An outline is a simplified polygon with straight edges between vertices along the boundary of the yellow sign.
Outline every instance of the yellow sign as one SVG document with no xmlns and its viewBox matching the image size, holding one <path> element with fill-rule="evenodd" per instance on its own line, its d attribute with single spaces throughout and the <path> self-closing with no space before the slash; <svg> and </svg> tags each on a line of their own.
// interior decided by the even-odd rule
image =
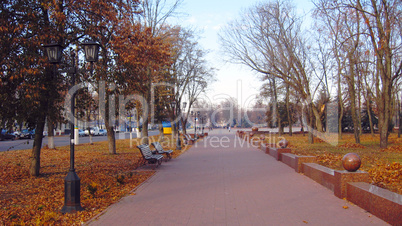
<svg viewBox="0 0 402 226">
<path fill-rule="evenodd" d="M 170 127 L 164 127 L 163 129 L 163 133 L 166 134 L 171 134 L 172 132 L 172 128 Z"/>
</svg>

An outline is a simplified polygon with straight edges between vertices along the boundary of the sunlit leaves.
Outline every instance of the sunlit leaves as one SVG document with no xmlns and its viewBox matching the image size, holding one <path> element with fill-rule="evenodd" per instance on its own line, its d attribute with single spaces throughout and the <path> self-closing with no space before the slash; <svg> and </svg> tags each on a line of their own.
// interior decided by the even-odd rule
<svg viewBox="0 0 402 226">
<path fill-rule="evenodd" d="M 130 140 L 119 140 L 117 143 L 118 155 L 108 154 L 107 142 L 100 142 L 93 145 L 77 145 L 75 159 L 77 173 L 81 180 L 81 204 L 85 210 L 75 214 L 61 214 L 60 211 L 64 203 L 64 180 L 69 168 L 69 147 L 61 147 L 56 150 L 44 149 L 41 154 L 42 160 L 41 177 L 31 177 L 28 173 L 30 153 L 26 150 L 4 152 L 0 153 L 0 225 L 23 224 L 32 225 L 39 224 L 78 225 L 90 219 L 111 204 L 116 202 L 122 197 L 128 194 L 137 186 L 152 175 L 153 171 L 136 170 L 143 162 L 141 155 L 136 148 L 130 148 Z M 165 136 L 166 141 L 161 143 L 171 150 L 176 143 Z M 157 141 L 159 137 L 151 137 L 151 141 Z M 175 157 L 182 152 L 175 152 Z M 139 143 L 136 139 L 132 143 Z"/>
<path fill-rule="evenodd" d="M 363 134 L 361 137 L 361 144 L 354 143 L 354 138 L 353 134 L 343 134 L 342 139 L 339 140 L 339 146 L 333 146 L 328 144 L 317 138 L 315 138 L 315 145 L 308 144 L 307 140 L 307 136 L 303 136 L 299 134 L 291 136 L 285 135 L 284 136 L 290 143 L 289 147 L 291 148 L 293 153 L 298 155 L 317 156 L 317 163 L 336 170 L 344 170 L 342 163 L 342 159 L 345 154 L 352 152 L 356 153 L 362 158 L 362 165 L 360 169 L 361 170 L 368 172 L 372 183 L 383 188 L 402 194 L 402 139 L 395 134 L 390 134 L 390 141 L 391 145 L 385 149 L 381 149 L 379 146 L 379 136 L 377 133 L 374 137 L 370 134 Z M 265 142 L 274 143 L 280 140 L 275 136 L 267 137 Z"/>
</svg>

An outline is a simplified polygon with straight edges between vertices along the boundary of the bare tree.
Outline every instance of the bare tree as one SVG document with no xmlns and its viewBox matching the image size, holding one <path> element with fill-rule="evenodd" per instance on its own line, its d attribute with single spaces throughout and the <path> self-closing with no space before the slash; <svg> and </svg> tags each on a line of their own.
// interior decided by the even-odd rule
<svg viewBox="0 0 402 226">
<path fill-rule="evenodd" d="M 156 36 L 163 35 L 168 35 L 168 33 L 164 32 L 163 29 L 168 26 L 167 21 L 168 18 L 173 17 L 178 15 L 177 11 L 181 4 L 182 4 L 183 0 L 174 0 L 173 2 L 165 0 L 145 0 L 141 2 L 142 9 L 143 11 L 139 18 L 140 22 L 145 25 L 144 26 L 152 28 L 152 34 Z"/>
<path fill-rule="evenodd" d="M 296 16 L 294 8 L 289 2 L 277 0 L 272 2 L 259 4 L 253 7 L 243 14 L 242 18 L 229 24 L 220 36 L 224 50 L 234 62 L 249 66 L 251 69 L 261 73 L 268 74 L 277 78 L 281 79 L 291 87 L 311 110 L 311 113 L 315 119 L 315 127 L 319 131 L 323 131 L 323 128 L 319 112 L 313 101 L 314 92 L 312 92 L 313 81 L 312 76 L 311 66 L 309 61 L 310 47 L 303 35 L 301 26 L 302 20 Z M 310 124 L 310 138 L 314 125 Z"/>
<path fill-rule="evenodd" d="M 265 97 L 271 99 L 272 103 L 272 109 L 273 107 L 272 114 L 272 120 L 271 125 L 274 127 L 278 126 L 278 131 L 279 135 L 283 135 L 283 129 L 281 119 L 281 117 L 279 117 L 279 109 L 278 104 L 279 100 L 278 98 L 280 90 L 281 83 L 277 80 L 281 80 L 269 74 L 268 74 L 262 78 L 264 79 L 262 80 L 268 81 L 261 87 L 261 91 L 260 94 Z"/>
<path fill-rule="evenodd" d="M 173 63 L 170 72 L 172 75 L 175 88 L 174 98 L 176 103 L 175 111 L 175 115 L 178 116 L 182 114 L 180 105 L 184 100 L 188 101 L 188 110 L 185 115 L 188 115 L 191 107 L 199 95 L 206 91 L 208 86 L 214 79 L 214 73 L 215 69 L 208 67 L 207 63 L 205 59 L 206 52 L 200 48 L 194 31 L 181 28 L 176 28 L 176 30 L 173 44 L 175 49 L 173 57 Z M 187 121 L 187 118 L 181 118 L 182 125 L 186 125 Z"/>
<path fill-rule="evenodd" d="M 402 2 L 398 0 L 382 1 L 370 0 L 351 0 L 347 6 L 358 11 L 363 18 L 368 32 L 364 34 L 371 40 L 372 52 L 375 56 L 376 76 L 374 79 L 376 88 L 376 101 L 378 110 L 378 114 L 380 139 L 380 147 L 387 148 L 389 132 L 389 126 L 391 122 L 392 114 L 392 94 L 395 83 L 402 74 L 402 61 L 398 63 L 394 61 L 395 52 L 400 48 L 402 42 L 400 34 L 400 22 L 402 19 Z M 393 65 L 400 65 L 394 68 Z"/>
<path fill-rule="evenodd" d="M 359 136 L 361 132 L 361 93 L 366 93 L 365 97 L 369 116 L 371 130 L 373 127 L 370 110 L 371 96 L 374 96 L 377 107 L 379 119 L 380 143 L 381 147 L 387 147 L 388 132 L 392 114 L 392 109 L 393 98 L 392 93 L 397 80 L 401 77 L 402 63 L 397 56 L 400 55 L 402 41 L 400 34 L 401 28 L 402 2 L 397 0 L 389 1 L 365 0 L 349 0 L 348 2 L 330 1 L 319 0 L 315 3 L 317 10 L 318 17 L 323 19 L 327 33 L 332 39 L 332 47 L 338 67 L 338 100 L 342 100 L 340 92 L 341 88 L 341 75 L 345 80 L 348 87 L 347 97 L 350 101 L 356 142 L 359 143 Z M 339 121 L 341 122 L 342 113 Z"/>
</svg>

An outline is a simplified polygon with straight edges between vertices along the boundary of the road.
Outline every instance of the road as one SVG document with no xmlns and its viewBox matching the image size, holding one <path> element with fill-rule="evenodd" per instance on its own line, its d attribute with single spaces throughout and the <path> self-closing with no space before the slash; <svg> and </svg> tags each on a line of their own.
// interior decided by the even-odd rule
<svg viewBox="0 0 402 226">
<path fill-rule="evenodd" d="M 26 139 L 20 140 L 16 139 L 18 140 L 11 141 L 7 140 L 8 141 L 0 141 L 0 152 L 7 151 L 18 150 L 31 149 L 33 146 L 33 139 L 25 140 Z M 70 137 L 66 135 L 64 136 L 55 136 L 54 139 L 55 145 L 56 147 L 63 146 L 68 146 L 70 143 Z M 117 133 L 116 135 L 116 139 L 129 139 L 130 137 L 129 133 Z M 107 136 L 93 136 L 93 142 L 105 141 L 107 140 Z M 79 140 L 79 144 L 88 143 L 89 143 L 89 137 L 87 136 L 85 137 L 80 137 Z M 159 131 L 149 131 L 149 135 L 151 136 L 159 134 Z M 48 144 L 48 137 L 45 137 L 42 142 L 42 146 Z M 136 133 L 132 133 L 132 137 L 136 139 Z"/>
</svg>

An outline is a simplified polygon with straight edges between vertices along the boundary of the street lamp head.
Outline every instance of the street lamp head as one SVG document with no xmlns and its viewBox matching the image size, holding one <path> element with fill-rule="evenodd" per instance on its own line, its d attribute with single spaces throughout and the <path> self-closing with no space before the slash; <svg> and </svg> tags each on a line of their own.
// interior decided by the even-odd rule
<svg viewBox="0 0 402 226">
<path fill-rule="evenodd" d="M 50 63 L 57 64 L 61 62 L 62 54 L 63 47 L 60 44 L 56 43 L 52 43 L 50 44 L 44 45 L 44 47 L 46 51 L 48 59 Z"/>
<path fill-rule="evenodd" d="M 187 105 L 187 102 L 183 102 L 183 109 L 185 109 Z"/>
<path fill-rule="evenodd" d="M 92 41 L 88 41 L 84 43 L 83 43 L 85 55 L 86 61 L 91 62 L 97 62 L 98 60 L 99 53 L 99 49 L 100 45 L 97 43 Z"/>
<path fill-rule="evenodd" d="M 172 109 L 175 108 L 176 104 L 175 100 L 174 102 L 173 100 L 170 104 L 170 105 Z"/>
</svg>

